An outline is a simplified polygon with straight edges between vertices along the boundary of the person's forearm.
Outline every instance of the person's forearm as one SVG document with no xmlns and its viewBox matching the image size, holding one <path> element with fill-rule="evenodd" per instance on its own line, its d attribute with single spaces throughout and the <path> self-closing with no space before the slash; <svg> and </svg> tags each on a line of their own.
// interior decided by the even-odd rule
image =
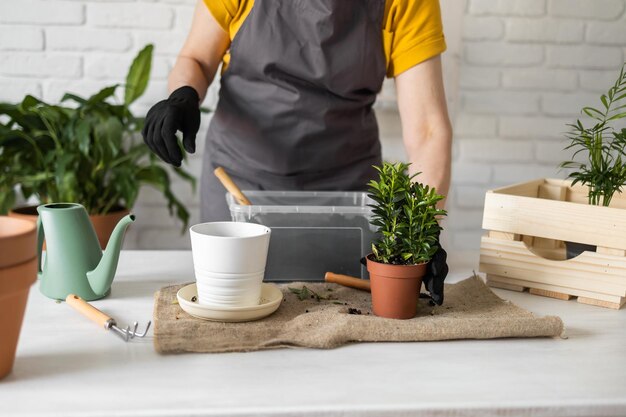
<svg viewBox="0 0 626 417">
<path fill-rule="evenodd" d="M 198 0 L 195 9 L 191 28 L 168 79 L 168 88 L 170 93 L 182 87 L 187 86 L 194 88 L 202 101 L 204 100 L 208 87 L 213 80 L 216 72 L 230 44 L 229 34 L 224 31 L 213 17 L 202 0 Z"/>
<path fill-rule="evenodd" d="M 170 93 L 183 86 L 190 86 L 194 88 L 198 94 L 201 102 L 203 101 L 207 90 L 212 80 L 208 80 L 199 62 L 192 58 L 180 55 L 178 58 L 168 78 L 168 89 Z"/>
<path fill-rule="evenodd" d="M 436 56 L 415 66 L 395 77 L 396 81 L 399 109 L 402 125 L 402 134 L 408 158 L 411 163 L 410 169 L 411 173 L 422 172 L 415 180 L 435 188 L 439 194 L 446 196 L 449 190 L 450 183 L 451 150 L 452 130 L 448 114 L 442 77 L 441 56 Z M 445 200 L 441 200 L 439 207 L 444 207 Z"/>
<path fill-rule="evenodd" d="M 422 172 L 415 180 L 435 188 L 439 194 L 447 196 L 450 187 L 451 165 L 451 149 L 452 133 L 449 125 L 440 127 L 440 128 L 422 133 L 405 133 L 411 137 L 405 137 L 405 143 L 411 144 L 406 147 L 409 162 L 411 163 L 410 170 L 411 174 Z M 439 208 L 443 208 L 445 204 L 445 199 L 439 204 Z"/>
</svg>

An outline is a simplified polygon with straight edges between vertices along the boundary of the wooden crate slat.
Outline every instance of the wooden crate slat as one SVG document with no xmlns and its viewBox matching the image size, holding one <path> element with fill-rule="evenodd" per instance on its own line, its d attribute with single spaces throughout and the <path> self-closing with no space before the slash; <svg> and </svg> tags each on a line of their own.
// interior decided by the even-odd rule
<svg viewBox="0 0 626 417">
<path fill-rule="evenodd" d="M 585 243 L 594 245 L 626 250 L 626 216 L 624 210 L 619 208 L 592 206 L 582 204 L 506 194 L 494 191 L 486 193 L 483 223 L 483 228 L 489 230 L 552 239 Z M 529 183 L 538 188 L 537 184 Z"/>
<path fill-rule="evenodd" d="M 563 293 L 568 293 L 577 297 L 589 298 L 610 303 L 617 304 L 621 303 L 624 297 L 615 296 L 591 292 L 578 289 L 567 288 L 541 283 L 531 282 L 521 279 L 506 277 L 502 277 L 498 276 L 498 277 L 491 278 L 491 281 L 498 281 L 499 283 L 503 283 L 526 288 L 535 288 Z"/>
<path fill-rule="evenodd" d="M 521 262 L 516 264 L 496 263 L 491 259 L 483 258 L 480 264 L 480 271 L 497 275 L 524 279 L 531 282 L 539 282 L 569 288 L 579 288 L 584 290 L 618 296 L 626 296 L 626 292 L 623 287 L 599 282 L 587 282 L 583 279 L 573 278 L 567 275 L 555 273 L 554 271 L 542 271 L 541 267 L 527 267 Z"/>
<path fill-rule="evenodd" d="M 517 285 L 507 283 L 497 279 L 497 276 L 492 276 L 491 274 L 486 274 L 486 284 L 492 287 L 504 289 L 519 292 L 523 292 L 525 289 L 525 287 Z"/>
<path fill-rule="evenodd" d="M 532 181 L 520 183 L 509 186 L 502 187 L 487 192 L 511 194 L 520 196 L 533 197 L 538 197 L 538 190 L 539 186 L 546 183 L 546 179 L 538 179 Z"/>
<path fill-rule="evenodd" d="M 587 196 L 588 192 L 588 187 L 581 184 L 572 185 L 572 180 L 552 178 L 546 178 L 529 181 L 529 182 L 514 184 L 516 185 L 502 187 L 491 190 L 492 192 L 516 195 L 522 195 L 515 192 L 518 189 L 524 190 L 529 187 L 545 185 L 550 186 L 564 187 L 567 189 L 566 193 L 567 195 L 565 199 L 567 201 L 575 201 L 584 204 L 588 204 L 588 200 Z M 611 207 L 624 207 L 626 204 L 626 193 L 616 193 L 611 200 Z M 575 195 L 574 200 L 570 199 Z"/>
<path fill-rule="evenodd" d="M 481 239 L 481 251 L 489 250 L 500 252 L 508 257 L 515 259 L 528 259 L 529 261 L 566 270 L 571 270 L 573 274 L 580 272 L 591 274 L 614 276 L 613 278 L 608 278 L 609 283 L 616 281 L 626 283 L 626 257 L 617 256 L 605 253 L 587 252 L 583 253 L 575 258 L 568 260 L 556 260 L 544 258 L 530 250 L 523 241 L 517 242 L 491 238 L 484 235 Z M 608 277 L 601 276 L 590 278 L 604 280 Z"/>
<path fill-rule="evenodd" d="M 573 277 L 569 274 L 565 274 L 553 268 L 547 268 L 541 265 L 528 265 L 521 261 L 499 260 L 493 257 L 485 256 L 481 256 L 480 265 L 480 271 L 501 276 L 518 278 L 526 280 L 530 282 L 540 282 L 553 285 L 557 285 L 566 288 L 578 288 L 588 291 L 620 296 L 626 296 L 626 292 L 623 286 L 604 282 L 587 280 L 583 278 Z"/>
<path fill-rule="evenodd" d="M 579 289 L 585 291 L 619 297 L 626 296 L 626 292 L 621 289 L 611 285 L 605 284 L 600 285 L 589 283 L 585 283 L 584 280 L 576 279 L 570 279 L 570 277 L 547 272 L 543 272 L 539 269 L 524 268 L 517 266 L 495 264 L 487 262 L 480 263 L 480 271 L 483 272 L 500 276 L 522 279 L 528 282 L 541 283 L 556 286 L 570 290 L 561 292 L 569 293 L 574 289 Z"/>
<path fill-rule="evenodd" d="M 498 271 L 511 269 L 506 275 L 520 274 L 531 280 L 540 280 L 544 282 L 548 279 L 558 279 L 563 282 L 559 285 L 570 286 L 617 295 L 626 295 L 626 258 L 609 257 L 607 262 L 607 256 L 593 253 L 586 253 L 567 261 L 557 261 L 541 258 L 533 253 L 521 242 L 504 241 L 487 237 L 483 237 L 481 241 L 481 252 L 480 256 L 481 272 L 488 272 L 503 275 L 503 272 L 482 271 L 483 266 L 490 269 L 489 265 L 498 266 Z"/>
<path fill-rule="evenodd" d="M 626 250 L 609 248 L 599 246 L 596 250 L 596 253 L 605 254 L 622 257 L 626 257 Z"/>
<path fill-rule="evenodd" d="M 571 189 L 582 192 L 586 192 L 586 188 L 582 185 L 578 184 L 574 186 L 571 185 L 571 180 L 555 178 L 545 178 L 544 180 L 544 184 L 568 187 L 566 188 Z M 496 189 L 499 190 L 501 189 Z"/>
<path fill-rule="evenodd" d="M 565 201 L 567 196 L 568 188 L 562 184 L 558 185 L 545 183 L 538 186 L 538 198 L 547 199 L 558 201 Z"/>
<path fill-rule="evenodd" d="M 508 233 L 493 231 L 489 231 L 488 236 L 494 238 L 504 240 L 508 240 L 519 241 L 522 239 L 521 235 L 517 234 Z"/>
<path fill-rule="evenodd" d="M 583 304 L 587 304 L 602 307 L 616 309 L 620 309 L 626 302 L 626 298 L 622 298 L 619 302 L 609 302 L 592 298 L 582 297 L 578 297 L 576 301 Z"/>
<path fill-rule="evenodd" d="M 564 300 L 566 301 L 571 299 L 575 297 L 572 295 L 554 291 L 550 291 L 536 288 L 530 288 L 529 291 L 530 294 L 542 296 L 552 298 Z"/>
</svg>

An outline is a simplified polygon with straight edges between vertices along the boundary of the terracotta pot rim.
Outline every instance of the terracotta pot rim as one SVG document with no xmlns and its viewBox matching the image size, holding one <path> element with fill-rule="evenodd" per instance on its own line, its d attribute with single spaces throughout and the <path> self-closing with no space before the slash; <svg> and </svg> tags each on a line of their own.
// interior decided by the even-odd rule
<svg viewBox="0 0 626 417">
<path fill-rule="evenodd" d="M 16 232 L 4 235 L 0 231 L 0 242 L 4 241 L 4 240 L 20 238 L 32 233 L 32 234 L 36 234 L 36 226 L 34 223 L 24 219 L 18 218 L 14 218 L 6 216 L 2 216 L 0 219 L 0 224 L 4 222 L 17 223 L 21 228 Z"/>
<path fill-rule="evenodd" d="M 16 207 L 10 210 L 10 212 L 20 215 L 25 216 L 38 216 L 37 207 L 42 204 L 36 205 L 31 205 Z M 124 212 L 130 212 L 130 210 L 124 206 L 116 205 L 106 214 L 88 214 L 89 217 L 104 217 L 113 215 L 117 215 Z M 63 203 L 48 203 L 51 204 L 65 204 Z M 79 203 L 70 203 L 73 204 L 81 204 Z"/>
<path fill-rule="evenodd" d="M 428 262 L 418 264 L 406 265 L 387 264 L 374 261 L 369 257 L 373 254 L 367 255 L 367 269 L 370 273 L 370 280 L 372 275 L 376 275 L 394 279 L 420 279 L 424 276 Z"/>
</svg>

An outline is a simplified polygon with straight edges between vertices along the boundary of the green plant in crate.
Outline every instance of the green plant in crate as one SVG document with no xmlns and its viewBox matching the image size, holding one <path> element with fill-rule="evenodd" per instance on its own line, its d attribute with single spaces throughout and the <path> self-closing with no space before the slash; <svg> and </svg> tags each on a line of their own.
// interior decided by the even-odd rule
<svg viewBox="0 0 626 417">
<path fill-rule="evenodd" d="M 626 73 L 626 62 L 622 67 L 615 84 L 604 94 L 600 98 L 602 106 L 597 108 L 591 107 L 584 107 L 581 111 L 593 120 L 593 126 L 585 127 L 580 119 L 569 126 L 573 129 L 567 136 L 570 142 L 566 149 L 573 149 L 574 153 L 571 160 L 561 163 L 561 168 L 570 168 L 574 170 L 567 177 L 573 179 L 573 184 L 579 183 L 589 187 L 588 198 L 589 204 L 608 206 L 614 194 L 620 192 L 626 181 L 626 128 L 616 129 L 615 124 L 622 119 L 626 119 Z M 575 161 L 576 156 L 583 154 L 586 162 Z"/>
<path fill-rule="evenodd" d="M 438 249 L 438 239 L 441 228 L 438 222 L 438 218 L 446 215 L 446 211 L 437 208 L 437 203 L 445 197 L 436 193 L 435 189 L 421 183 L 412 181 L 418 174 L 411 176 L 407 173 L 409 165 L 404 163 L 386 163 L 381 167 L 375 167 L 379 173 L 379 181 L 373 180 L 369 182 L 369 197 L 374 200 L 371 224 L 377 227 L 381 237 L 372 246 L 373 254 L 376 262 L 388 264 L 405 265 L 419 264 L 430 260 Z"/>
<path fill-rule="evenodd" d="M 15 205 L 17 184 L 24 198 L 35 196 L 43 203 L 64 201 L 82 203 L 91 215 L 105 214 L 119 207 L 132 208 L 143 185 L 152 185 L 164 195 L 171 213 L 183 222 L 183 229 L 188 225 L 189 213 L 172 191 L 170 175 L 164 163 L 160 162 L 138 137 L 144 122 L 143 118 L 134 116 L 129 108 L 145 91 L 150 75 L 153 46 L 149 45 L 138 53 L 129 70 L 124 87 L 123 103 L 116 103 L 115 95 L 121 85 L 112 85 L 87 98 L 68 93 L 61 100 L 61 104 L 49 104 L 29 95 L 19 104 L 0 103 L 0 213 L 5 213 Z M 195 179 L 183 169 L 175 168 L 174 173 L 195 188 Z"/>
</svg>

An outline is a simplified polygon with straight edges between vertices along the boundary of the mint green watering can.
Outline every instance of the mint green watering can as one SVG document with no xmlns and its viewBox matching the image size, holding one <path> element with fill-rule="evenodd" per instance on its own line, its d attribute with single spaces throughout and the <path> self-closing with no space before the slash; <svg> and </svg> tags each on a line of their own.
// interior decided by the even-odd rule
<svg viewBox="0 0 626 417">
<path fill-rule="evenodd" d="M 64 300 L 70 294 L 75 294 L 88 301 L 99 299 L 109 294 L 117 266 L 124 233 L 129 224 L 135 220 L 135 216 L 130 214 L 121 219 L 114 229 L 103 253 L 93 226 L 84 207 L 80 204 L 66 203 L 55 203 L 38 206 L 38 248 L 40 291 L 49 298 Z M 46 242 L 46 256 L 42 266 L 42 250 L 44 238 Z"/>
</svg>

